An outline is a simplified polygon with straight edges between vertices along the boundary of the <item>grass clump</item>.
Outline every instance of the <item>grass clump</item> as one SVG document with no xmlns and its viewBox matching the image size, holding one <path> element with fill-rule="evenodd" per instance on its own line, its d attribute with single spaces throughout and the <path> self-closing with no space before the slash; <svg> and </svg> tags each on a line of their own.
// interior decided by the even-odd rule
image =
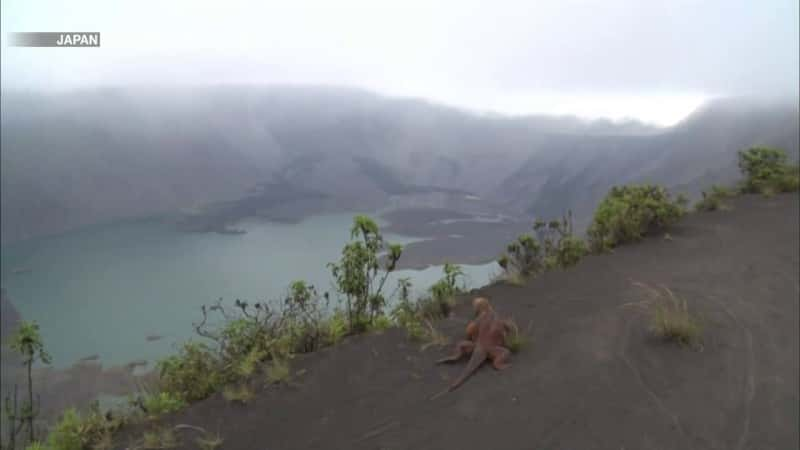
<svg viewBox="0 0 800 450">
<path fill-rule="evenodd" d="M 523 234 L 507 246 L 506 251 L 497 261 L 504 272 L 502 278 L 511 284 L 520 285 L 529 277 L 537 275 L 547 270 L 564 269 L 574 266 L 588 252 L 585 242 L 573 234 L 571 212 L 560 220 L 553 220 L 549 221 L 537 220 L 533 226 L 534 234 Z"/>
<path fill-rule="evenodd" d="M 222 393 L 223 397 L 228 401 L 234 403 L 246 404 L 253 400 L 252 399 L 256 395 L 247 383 L 241 383 L 233 385 L 228 385 L 223 388 Z"/>
<path fill-rule="evenodd" d="M 600 252 L 609 250 L 620 244 L 639 240 L 648 233 L 672 224 L 678 221 L 686 213 L 685 206 L 687 201 L 682 195 L 674 200 L 666 189 L 660 186 L 648 185 L 626 185 L 613 187 L 596 209 L 593 220 L 587 231 L 590 248 L 594 251 Z"/>
<path fill-rule="evenodd" d="M 650 327 L 656 335 L 666 340 L 674 342 L 682 346 L 695 346 L 700 343 L 702 328 L 699 320 L 689 309 L 686 299 L 679 297 L 666 287 L 654 288 L 641 283 L 634 283 L 638 287 L 643 289 L 647 298 L 643 303 L 649 312 L 650 322 Z"/>
<path fill-rule="evenodd" d="M 785 150 L 765 147 L 753 147 L 746 150 L 738 152 L 738 166 L 746 177 L 740 186 L 743 193 L 758 193 L 769 196 L 777 193 L 798 191 L 800 187 L 800 166 L 789 163 Z"/>
<path fill-rule="evenodd" d="M 178 394 L 166 391 L 162 391 L 157 393 L 148 393 L 133 402 L 140 407 L 144 413 L 151 417 L 157 417 L 161 415 L 177 411 L 186 406 L 186 402 Z"/>
<path fill-rule="evenodd" d="M 509 330 L 505 338 L 505 346 L 513 353 L 517 353 L 528 344 L 528 339 L 520 330 L 516 322 L 512 319 L 505 320 Z"/>
<path fill-rule="evenodd" d="M 734 192 L 727 188 L 715 185 L 712 185 L 709 192 L 703 191 L 702 194 L 702 199 L 695 204 L 695 211 L 706 211 L 729 210 L 730 206 L 724 201 L 734 196 Z"/>
<path fill-rule="evenodd" d="M 170 427 L 158 430 L 143 432 L 142 443 L 142 448 L 150 450 L 161 449 L 168 449 L 178 447 L 178 440 L 174 432 Z"/>
</svg>

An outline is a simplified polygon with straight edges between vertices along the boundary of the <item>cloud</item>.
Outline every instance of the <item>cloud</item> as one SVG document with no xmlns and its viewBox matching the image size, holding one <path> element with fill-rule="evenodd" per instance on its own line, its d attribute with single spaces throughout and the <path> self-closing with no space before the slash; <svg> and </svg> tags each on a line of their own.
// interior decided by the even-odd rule
<svg viewBox="0 0 800 450">
<path fill-rule="evenodd" d="M 155 1 L 59 1 L 7 0 L 2 3 L 2 29 L 8 31 L 102 31 L 101 49 L 43 49 L 9 48 L 3 36 L 3 87 L 66 88 L 109 84 L 278 83 L 344 84 L 396 95 L 422 96 L 479 110 L 490 109 L 508 112 L 533 112 L 544 105 L 571 105 L 572 112 L 598 110 L 593 104 L 603 98 L 618 108 L 601 112 L 609 116 L 643 115 L 641 104 L 672 96 L 687 105 L 710 96 L 743 94 L 798 95 L 798 0 L 727 0 L 648 2 L 629 0 L 581 1 L 574 0 L 494 1 L 465 0 L 381 2 L 361 0 L 269 2 L 203 2 L 191 0 Z M 659 116 L 650 105 L 650 117 Z"/>
</svg>

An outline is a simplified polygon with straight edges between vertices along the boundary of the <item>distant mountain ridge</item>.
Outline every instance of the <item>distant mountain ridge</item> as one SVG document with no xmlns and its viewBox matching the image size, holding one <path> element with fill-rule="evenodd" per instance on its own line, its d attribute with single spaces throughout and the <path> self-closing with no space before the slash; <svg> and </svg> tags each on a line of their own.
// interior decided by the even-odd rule
<svg viewBox="0 0 800 450">
<path fill-rule="evenodd" d="M 453 206 L 528 215 L 555 215 L 570 207 L 583 217 L 612 184 L 636 181 L 653 181 L 695 192 L 712 181 L 727 181 L 736 176 L 735 151 L 756 144 L 781 146 L 797 157 L 798 112 L 797 101 L 724 100 L 708 104 L 674 127 L 659 129 L 636 122 L 586 121 L 571 117 L 478 115 L 420 100 L 387 98 L 360 90 L 328 87 L 242 86 L 169 89 L 145 88 L 96 89 L 57 94 L 3 92 L 0 185 L 3 243 L 59 232 L 94 223 L 130 217 L 200 209 L 211 204 L 229 204 L 245 198 L 263 184 L 297 193 L 300 188 L 315 199 L 302 208 L 304 215 L 319 210 L 426 205 Z M 236 204 L 231 210 L 256 212 L 268 218 L 273 207 L 292 216 L 276 199 L 289 197 L 273 191 L 267 203 Z M 462 201 L 467 194 L 480 200 Z"/>
</svg>

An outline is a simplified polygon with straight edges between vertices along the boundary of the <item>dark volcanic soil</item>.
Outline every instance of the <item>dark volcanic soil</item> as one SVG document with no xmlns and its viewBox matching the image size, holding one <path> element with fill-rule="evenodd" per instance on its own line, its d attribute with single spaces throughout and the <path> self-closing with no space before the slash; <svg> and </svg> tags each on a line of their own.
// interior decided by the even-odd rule
<svg viewBox="0 0 800 450">
<path fill-rule="evenodd" d="M 530 344 L 513 357 L 513 367 L 501 373 L 485 366 L 461 388 L 432 402 L 428 398 L 459 374 L 464 365 L 434 366 L 433 361 L 449 350 L 411 345 L 400 330 L 354 338 L 339 346 L 293 360 L 294 377 L 292 385 L 264 388 L 248 406 L 227 403 L 219 394 L 167 420 L 203 427 L 224 437 L 223 449 L 635 449 L 798 449 L 798 267 L 798 195 L 783 195 L 770 199 L 749 196 L 736 201 L 733 211 L 695 214 L 668 231 L 671 239 L 657 237 L 619 249 L 613 254 L 588 258 L 570 271 L 550 273 L 521 288 L 500 284 L 480 289 L 479 294 L 490 296 L 499 312 L 512 315 L 524 329 L 530 324 Z M 623 304 L 643 300 L 642 292 L 631 281 L 665 285 L 684 298 L 704 319 L 703 351 L 683 349 L 651 337 L 641 311 Z M 453 340 L 462 334 L 468 311 L 463 301 L 454 316 L 437 325 Z M 195 448 L 196 431 L 179 431 L 183 448 Z M 139 428 L 119 436 L 125 444 L 142 433 Z"/>
</svg>

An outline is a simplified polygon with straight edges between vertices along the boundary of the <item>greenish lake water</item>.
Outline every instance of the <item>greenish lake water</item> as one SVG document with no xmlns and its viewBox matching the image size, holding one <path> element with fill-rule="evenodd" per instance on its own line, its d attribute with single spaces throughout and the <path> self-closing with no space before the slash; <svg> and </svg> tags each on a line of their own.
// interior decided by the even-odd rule
<svg viewBox="0 0 800 450">
<path fill-rule="evenodd" d="M 315 285 L 320 293 L 327 290 L 333 294 L 327 263 L 338 260 L 343 245 L 348 241 L 353 213 L 313 216 L 295 225 L 249 221 L 236 226 L 247 230 L 247 234 L 232 235 L 181 233 L 159 220 L 133 221 L 90 227 L 62 235 L 26 241 L 2 247 L 1 262 L 2 286 L 24 319 L 37 321 L 56 367 L 67 367 L 82 358 L 97 354 L 105 367 L 141 359 L 154 360 L 173 352 L 176 344 L 193 336 L 192 323 L 201 319 L 200 307 L 221 297 L 232 303 L 234 299 L 263 300 L 282 298 L 290 281 L 303 278 Z M 387 284 L 393 291 L 397 278 L 410 277 L 418 294 L 441 277 L 441 267 L 430 267 L 424 270 L 405 270 L 394 273 Z M 486 285 L 499 267 L 491 264 L 464 267 L 468 288 Z M 420 239 L 391 235 L 384 236 L 389 242 L 406 244 Z M 147 342 L 147 335 L 164 336 L 159 340 Z M 13 273 L 18 269 L 31 269 L 23 273 Z"/>
</svg>

